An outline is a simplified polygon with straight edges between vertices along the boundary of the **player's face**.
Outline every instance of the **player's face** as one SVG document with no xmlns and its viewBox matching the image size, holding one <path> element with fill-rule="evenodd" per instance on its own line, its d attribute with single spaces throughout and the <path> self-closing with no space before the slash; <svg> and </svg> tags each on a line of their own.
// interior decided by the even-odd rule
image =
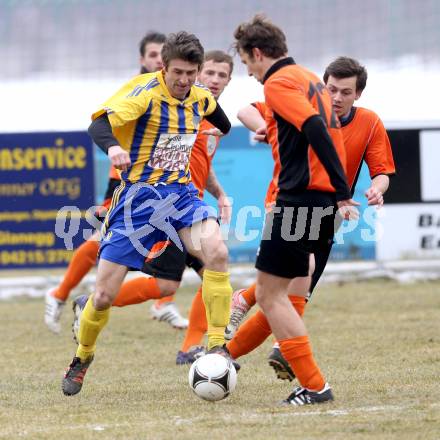
<svg viewBox="0 0 440 440">
<path fill-rule="evenodd" d="M 349 113 L 355 101 L 360 97 L 361 93 L 356 91 L 356 76 L 338 79 L 330 75 L 328 78 L 326 85 L 332 99 L 332 105 L 338 117 L 344 117 Z"/>
<path fill-rule="evenodd" d="M 165 68 L 165 74 L 164 76 L 166 85 L 171 95 L 176 98 L 182 100 L 184 99 L 190 90 L 191 86 L 195 83 L 196 78 L 199 71 L 199 66 L 190 62 L 179 59 L 174 59 L 169 62 L 169 66 Z"/>
<path fill-rule="evenodd" d="M 151 42 L 146 45 L 145 50 L 144 56 L 140 56 L 140 64 L 145 67 L 148 72 L 153 72 L 163 69 L 163 64 L 161 54 L 163 44 Z"/>
<path fill-rule="evenodd" d="M 260 53 L 257 48 L 253 50 L 258 52 L 252 57 L 245 52 L 239 49 L 239 55 L 242 62 L 247 67 L 248 75 L 253 77 L 262 84 L 266 70 L 261 59 L 259 55 Z"/>
<path fill-rule="evenodd" d="M 198 77 L 198 81 L 205 86 L 208 87 L 215 98 L 218 99 L 224 89 L 230 81 L 231 77 L 230 67 L 228 63 L 224 62 L 217 62 L 210 60 L 205 62 L 200 72 Z"/>
</svg>

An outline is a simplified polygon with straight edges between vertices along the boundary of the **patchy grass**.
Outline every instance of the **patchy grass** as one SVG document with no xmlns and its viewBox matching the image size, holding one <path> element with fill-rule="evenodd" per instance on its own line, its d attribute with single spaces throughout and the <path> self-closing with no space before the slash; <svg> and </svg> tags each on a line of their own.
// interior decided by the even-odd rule
<svg viewBox="0 0 440 440">
<path fill-rule="evenodd" d="M 292 385 L 278 381 L 266 363 L 271 341 L 241 360 L 242 366 L 235 393 L 225 401 L 214 403 L 201 401 L 191 392 L 187 383 L 188 368 L 175 366 L 175 356 L 184 334 L 149 318 L 148 304 L 113 310 L 110 322 L 100 337 L 95 361 L 87 375 L 83 391 L 76 397 L 63 397 L 60 387 L 62 374 L 73 356 L 75 348 L 70 332 L 71 312 L 67 306 L 63 318 L 63 334 L 57 337 L 47 331 L 43 322 L 43 300 L 18 299 L 0 303 L 1 356 L 0 361 L 0 439 L 22 438 L 52 440 L 73 439 L 248 439 L 286 438 L 317 439 L 365 439 L 432 440 L 440 438 L 440 282 L 400 285 L 387 281 L 377 281 L 320 287 L 308 308 L 305 316 L 317 358 L 334 390 L 336 400 L 333 404 L 301 408 L 280 408 L 276 404 L 290 393 Z M 187 287 L 177 297 L 181 310 L 187 311 L 195 289 Z"/>
</svg>

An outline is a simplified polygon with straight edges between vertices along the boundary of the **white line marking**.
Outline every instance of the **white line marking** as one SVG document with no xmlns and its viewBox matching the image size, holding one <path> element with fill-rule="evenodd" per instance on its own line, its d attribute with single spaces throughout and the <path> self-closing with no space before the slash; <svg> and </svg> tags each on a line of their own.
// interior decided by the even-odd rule
<svg viewBox="0 0 440 440">
<path fill-rule="evenodd" d="M 317 416 L 328 416 L 337 417 L 350 415 L 356 413 L 393 412 L 416 408 L 418 404 L 411 405 L 389 405 L 360 407 L 348 409 L 337 409 L 304 411 L 295 406 L 278 407 L 287 410 L 280 413 L 274 412 L 269 408 L 264 411 L 259 409 L 257 413 L 253 410 L 249 408 L 250 413 L 244 412 L 232 416 L 227 414 L 223 415 L 218 414 L 218 417 L 229 423 L 236 421 L 238 417 L 242 416 L 251 419 L 262 420 L 267 418 L 272 420 L 277 417 L 294 417 Z M 154 425 L 156 421 L 141 420 L 143 421 L 132 421 L 124 423 L 104 424 L 84 424 L 65 426 L 50 426 L 24 430 L 18 433 L 18 437 L 24 437 L 38 433 L 47 433 L 66 430 L 86 430 L 99 431 L 110 430 L 119 427 L 133 428 L 135 426 L 140 426 L 145 427 Z M 175 416 L 170 419 L 177 426 L 185 424 L 194 424 L 202 420 L 206 420 L 206 416 L 199 416 L 188 418 L 183 418 L 179 416 Z M 440 403 L 433 403 L 426 406 L 426 409 L 435 408 L 440 408 Z"/>
</svg>

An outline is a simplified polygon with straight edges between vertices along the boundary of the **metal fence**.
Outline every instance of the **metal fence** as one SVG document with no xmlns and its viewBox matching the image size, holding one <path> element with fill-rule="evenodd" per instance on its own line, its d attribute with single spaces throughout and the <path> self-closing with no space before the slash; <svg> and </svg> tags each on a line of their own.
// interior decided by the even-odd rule
<svg viewBox="0 0 440 440">
<path fill-rule="evenodd" d="M 264 12 L 286 31 L 291 54 L 302 64 L 319 68 L 335 55 L 346 54 L 364 60 L 375 59 L 391 63 L 412 63 L 415 55 L 421 64 L 440 60 L 440 3 L 436 0 L 348 0 L 273 0 L 269 2 L 261 0 L 220 0 L 213 2 L 202 0 L 70 0 L 0 0 L 0 80 L 39 76 L 60 77 L 122 77 L 137 70 L 137 44 L 147 30 L 154 29 L 167 33 L 184 29 L 196 33 L 207 49 L 231 47 L 232 34 L 237 24 L 252 17 L 257 12 Z"/>
</svg>

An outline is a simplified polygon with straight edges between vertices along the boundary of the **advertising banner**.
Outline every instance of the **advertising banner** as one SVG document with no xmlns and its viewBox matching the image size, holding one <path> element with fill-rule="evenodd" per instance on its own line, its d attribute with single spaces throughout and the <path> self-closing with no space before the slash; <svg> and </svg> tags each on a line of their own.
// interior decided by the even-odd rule
<svg viewBox="0 0 440 440">
<path fill-rule="evenodd" d="M 54 133 L 36 133 L 0 134 L 0 269 L 56 267 L 65 266 L 70 259 L 73 248 L 77 247 L 91 231 L 92 227 L 81 218 L 90 207 L 94 205 L 94 180 L 93 149 L 90 137 L 84 132 L 58 132 Z M 58 215 L 61 207 L 69 207 L 69 214 L 64 214 L 65 221 L 55 221 L 64 219 Z M 71 227 L 79 229 L 76 234 L 72 233 Z M 87 226 L 86 235 L 81 230 L 83 226 Z"/>
<path fill-rule="evenodd" d="M 385 206 L 383 215 L 380 221 L 382 231 L 381 238 L 377 243 L 377 259 L 382 260 L 407 259 L 424 259 L 440 258 L 440 129 L 412 129 L 410 130 L 390 130 L 389 134 L 393 149 L 397 173 L 391 180 L 390 188 L 385 197 Z"/>
</svg>

